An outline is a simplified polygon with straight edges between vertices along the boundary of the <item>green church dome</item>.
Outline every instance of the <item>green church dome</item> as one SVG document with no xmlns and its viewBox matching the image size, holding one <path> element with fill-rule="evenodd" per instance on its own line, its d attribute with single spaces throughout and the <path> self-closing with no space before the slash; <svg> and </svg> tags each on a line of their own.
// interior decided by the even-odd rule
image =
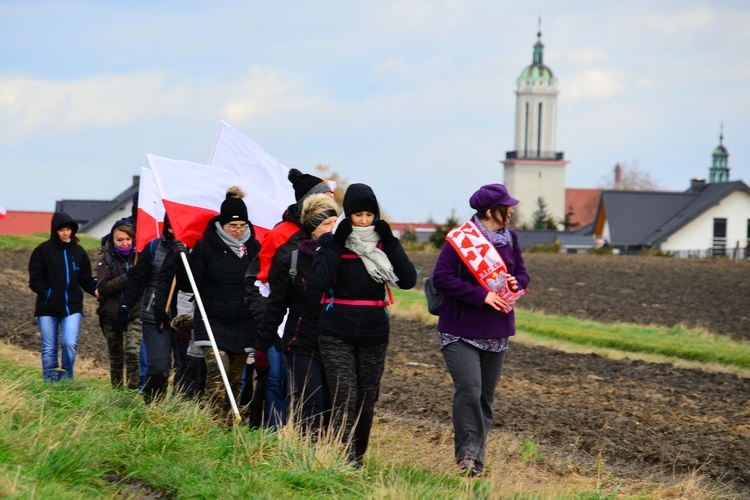
<svg viewBox="0 0 750 500">
<path fill-rule="evenodd" d="M 550 87 L 556 85 L 556 80 L 551 69 L 543 64 L 543 52 L 544 46 L 541 41 L 541 31 L 537 33 L 538 39 L 534 47 L 533 60 L 532 64 L 525 68 L 517 79 L 517 84 L 519 87 L 524 86 L 539 86 Z"/>
</svg>

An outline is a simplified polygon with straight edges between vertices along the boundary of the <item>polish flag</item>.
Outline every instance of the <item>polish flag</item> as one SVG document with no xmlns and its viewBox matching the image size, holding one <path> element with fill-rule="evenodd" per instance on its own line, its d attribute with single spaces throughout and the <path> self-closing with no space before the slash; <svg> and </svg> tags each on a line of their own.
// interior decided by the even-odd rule
<svg viewBox="0 0 750 500">
<path fill-rule="evenodd" d="M 165 213 L 165 209 L 156 182 L 155 178 L 151 170 L 141 167 L 141 172 L 139 184 L 139 189 L 136 232 L 136 249 L 139 253 L 155 238 L 160 236 L 163 228 L 163 221 Z"/>
<path fill-rule="evenodd" d="M 1 206 L 0 207 L 0 219 L 4 219 L 6 216 L 7 212 L 5 208 Z"/>
<path fill-rule="evenodd" d="M 295 201 L 293 186 L 288 179 L 289 168 L 283 165 L 252 140 L 222 121 L 220 125 L 208 165 L 229 170 L 247 182 L 241 186 L 245 192 L 250 217 L 254 225 L 269 229 L 278 223 L 287 207 Z M 265 203 L 255 203 L 255 198 L 246 196 L 250 192 L 262 195 Z"/>
<path fill-rule="evenodd" d="M 173 160 L 153 155 L 147 155 L 160 195 L 169 218 L 174 235 L 188 247 L 193 248 L 196 242 L 201 239 L 208 222 L 213 217 L 218 215 L 221 204 L 226 197 L 226 192 L 229 187 L 239 184 L 240 179 L 227 170 L 180 160 Z"/>
</svg>

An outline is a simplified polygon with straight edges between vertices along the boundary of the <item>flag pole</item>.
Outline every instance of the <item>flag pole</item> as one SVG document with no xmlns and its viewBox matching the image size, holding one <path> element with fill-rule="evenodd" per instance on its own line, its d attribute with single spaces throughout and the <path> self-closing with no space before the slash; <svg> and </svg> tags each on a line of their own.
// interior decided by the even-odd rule
<svg viewBox="0 0 750 500">
<path fill-rule="evenodd" d="M 241 417 L 224 367 L 218 349 L 203 303 L 185 252 L 179 252 L 193 291 L 195 300 L 199 308 L 217 363 L 222 379 L 234 413 L 236 422 L 241 422 Z"/>
</svg>

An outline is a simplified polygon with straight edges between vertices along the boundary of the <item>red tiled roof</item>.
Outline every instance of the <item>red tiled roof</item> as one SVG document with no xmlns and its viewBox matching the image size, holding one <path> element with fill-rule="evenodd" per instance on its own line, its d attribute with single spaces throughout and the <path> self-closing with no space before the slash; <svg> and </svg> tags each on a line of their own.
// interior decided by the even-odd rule
<svg viewBox="0 0 750 500">
<path fill-rule="evenodd" d="M 0 218 L 0 235 L 29 235 L 40 232 L 49 233 L 50 231 L 53 212 L 14 211 L 8 209 L 5 218 Z"/>
<path fill-rule="evenodd" d="M 593 222 L 595 217 L 602 190 L 598 189 L 567 188 L 565 200 L 565 213 L 572 212 L 570 222 L 580 224 L 573 229 L 579 229 Z"/>
</svg>

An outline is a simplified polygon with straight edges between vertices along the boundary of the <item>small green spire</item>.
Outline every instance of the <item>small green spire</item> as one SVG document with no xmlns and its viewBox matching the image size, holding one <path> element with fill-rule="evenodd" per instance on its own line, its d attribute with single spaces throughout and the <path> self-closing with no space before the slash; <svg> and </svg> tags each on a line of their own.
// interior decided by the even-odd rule
<svg viewBox="0 0 750 500">
<path fill-rule="evenodd" d="M 729 175 L 728 158 L 729 154 L 723 143 L 723 122 L 720 128 L 720 143 L 714 150 L 712 154 L 712 165 L 710 169 L 709 181 L 710 183 L 721 182 L 729 182 Z"/>
</svg>

